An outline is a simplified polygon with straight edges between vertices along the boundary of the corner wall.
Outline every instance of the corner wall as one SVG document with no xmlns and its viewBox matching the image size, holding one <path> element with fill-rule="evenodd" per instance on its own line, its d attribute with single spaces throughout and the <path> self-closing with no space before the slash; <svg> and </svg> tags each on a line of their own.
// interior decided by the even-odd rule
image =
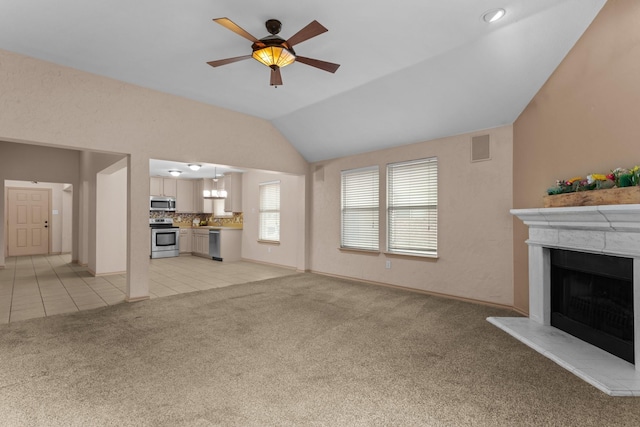
<svg viewBox="0 0 640 427">
<path fill-rule="evenodd" d="M 300 203 L 304 203 L 305 198 L 304 189 L 305 176 L 250 171 L 243 174 L 243 226 L 242 257 L 244 259 L 304 270 L 304 264 L 300 266 L 299 254 L 305 252 L 304 215 L 299 215 Z M 280 180 L 280 244 L 258 243 L 259 227 L 259 183 Z"/>
<path fill-rule="evenodd" d="M 640 163 L 640 121 L 637 116 L 640 97 L 640 34 L 637 27 L 640 20 L 640 2 L 633 0 L 609 0 L 581 38 L 523 112 L 514 124 L 513 196 L 514 208 L 531 208 L 542 207 L 542 199 L 546 189 L 554 184 L 556 180 L 609 171 L 617 167 L 631 167 Z M 528 285 L 527 228 L 518 220 L 514 218 L 514 304 L 517 309 L 528 313 Z"/>
<path fill-rule="evenodd" d="M 512 261 L 512 220 L 508 210 L 512 207 L 512 126 L 497 128 L 321 162 L 312 165 L 311 236 L 311 270 L 315 272 L 394 285 L 509 306 L 513 304 Z M 384 253 L 386 238 L 386 163 L 438 156 L 439 181 L 438 259 L 389 255 Z M 380 253 L 374 254 L 340 251 L 341 210 L 341 170 L 378 165 L 380 173 Z M 471 163 L 471 136 L 490 134 L 492 160 Z M 385 269 L 385 261 L 391 260 L 392 269 Z"/>
<path fill-rule="evenodd" d="M 96 219 L 95 266 L 89 265 L 89 269 L 96 275 L 105 275 L 126 272 L 127 238 L 126 228 L 127 202 L 127 176 L 126 159 L 122 159 L 110 167 L 97 173 L 96 180 Z"/>
</svg>

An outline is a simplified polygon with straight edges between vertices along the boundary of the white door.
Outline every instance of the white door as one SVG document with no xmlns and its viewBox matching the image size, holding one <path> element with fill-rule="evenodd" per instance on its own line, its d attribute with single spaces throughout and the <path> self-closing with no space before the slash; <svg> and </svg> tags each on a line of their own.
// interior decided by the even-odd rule
<svg viewBox="0 0 640 427">
<path fill-rule="evenodd" d="M 48 254 L 49 250 L 49 199 L 50 189 L 8 188 L 7 193 L 8 231 L 8 256 L 14 256 Z"/>
</svg>

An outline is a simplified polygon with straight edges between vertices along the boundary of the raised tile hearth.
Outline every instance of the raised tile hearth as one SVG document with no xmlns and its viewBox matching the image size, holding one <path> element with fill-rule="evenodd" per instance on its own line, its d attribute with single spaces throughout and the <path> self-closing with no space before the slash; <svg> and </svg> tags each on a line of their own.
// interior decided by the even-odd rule
<svg viewBox="0 0 640 427">
<path fill-rule="evenodd" d="M 617 396 L 640 396 L 640 204 L 618 205 L 528 209 L 515 209 L 510 212 L 523 221 L 529 228 L 529 318 L 489 318 L 490 322 L 606 393 Z M 633 259 L 633 288 L 635 365 L 625 361 L 552 326 L 551 321 L 551 269 L 550 254 L 552 248 L 629 258 Z"/>
</svg>

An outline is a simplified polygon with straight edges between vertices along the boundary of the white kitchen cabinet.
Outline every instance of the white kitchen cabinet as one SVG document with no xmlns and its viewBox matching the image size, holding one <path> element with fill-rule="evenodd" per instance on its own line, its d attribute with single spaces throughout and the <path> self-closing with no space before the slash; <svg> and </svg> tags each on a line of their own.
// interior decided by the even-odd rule
<svg viewBox="0 0 640 427">
<path fill-rule="evenodd" d="M 153 196 L 162 196 L 163 188 L 162 178 L 156 177 L 150 177 L 150 195 Z"/>
<path fill-rule="evenodd" d="M 227 196 L 225 200 L 225 204 L 224 211 L 229 213 L 234 212 L 242 212 L 242 173 L 234 172 L 232 173 L 228 173 L 224 175 L 224 188 L 227 192 Z"/>
<path fill-rule="evenodd" d="M 204 203 L 203 194 L 203 180 L 196 180 L 194 183 L 194 212 L 198 213 L 203 212 L 203 201 Z"/>
<path fill-rule="evenodd" d="M 193 230 L 186 228 L 181 228 L 179 236 L 179 251 L 182 255 L 182 253 L 192 253 L 192 248 Z"/>
<path fill-rule="evenodd" d="M 154 177 L 150 177 L 150 195 L 155 196 L 159 196 L 176 197 L 177 193 L 177 180 L 172 178 Z"/>
<path fill-rule="evenodd" d="M 176 212 L 184 212 L 188 213 L 197 212 L 194 199 L 195 193 L 195 184 L 194 180 L 178 179 L 180 180 L 176 180 L 177 185 L 176 200 Z"/>
<path fill-rule="evenodd" d="M 205 257 L 209 257 L 209 229 L 192 229 L 193 233 L 192 250 L 192 254 Z"/>
</svg>

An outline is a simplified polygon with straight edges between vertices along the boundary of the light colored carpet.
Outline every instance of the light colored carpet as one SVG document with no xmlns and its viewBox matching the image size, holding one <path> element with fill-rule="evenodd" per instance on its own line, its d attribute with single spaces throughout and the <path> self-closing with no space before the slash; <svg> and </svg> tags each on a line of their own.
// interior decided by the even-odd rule
<svg viewBox="0 0 640 427">
<path fill-rule="evenodd" d="M 308 274 L 299 275 L 69 314 L 0 325 L 0 426 L 210 426 L 306 426 L 479 426 L 640 425 L 640 398 L 610 398 L 485 321 L 487 316 L 514 316 L 510 311 L 388 288 Z"/>
</svg>

